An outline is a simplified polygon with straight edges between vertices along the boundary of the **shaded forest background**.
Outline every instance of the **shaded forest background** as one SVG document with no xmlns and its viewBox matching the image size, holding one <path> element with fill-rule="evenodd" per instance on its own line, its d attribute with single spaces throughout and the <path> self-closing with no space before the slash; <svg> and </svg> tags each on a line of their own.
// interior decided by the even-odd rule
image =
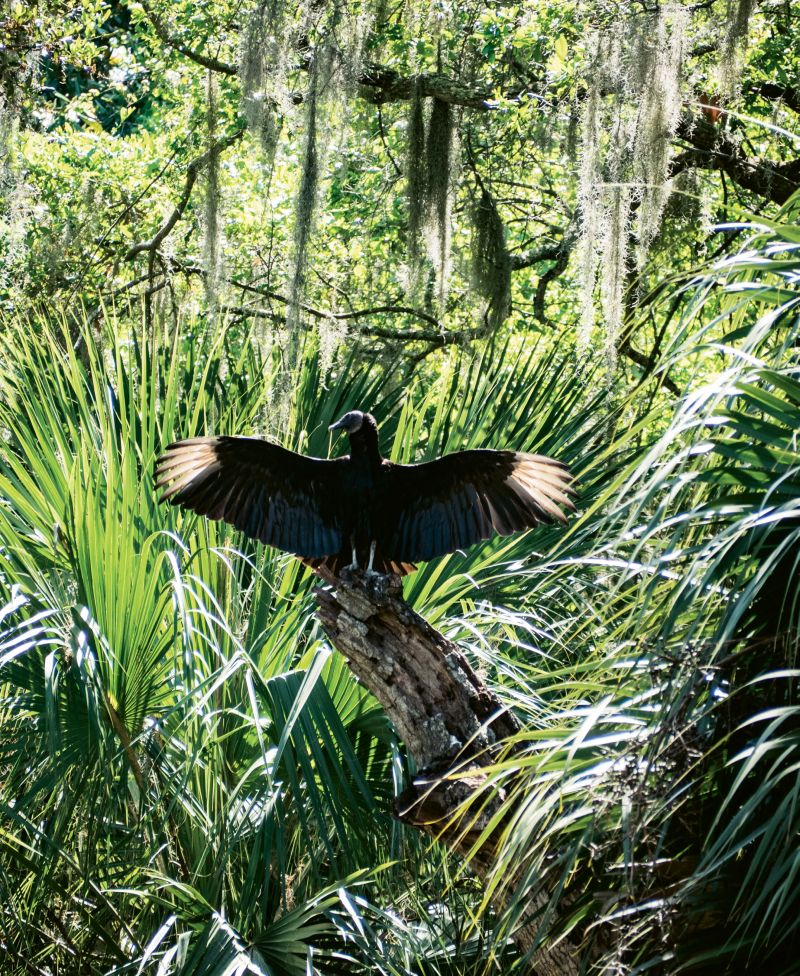
<svg viewBox="0 0 800 976">
<path fill-rule="evenodd" d="M 3 973 L 325 974 L 632 973 L 796 973 L 800 942 L 798 619 L 800 615 L 800 256 L 800 10 L 788 0 L 507 3 L 391 2 L 5 3 L 0 14 L 0 633 L 0 945 Z M 224 527 L 158 507 L 150 478 L 155 457 L 176 437 L 210 433 L 262 434 L 319 457 L 335 451 L 326 426 L 350 408 L 371 409 L 381 425 L 384 454 L 408 462 L 467 447 L 510 447 L 558 456 L 577 471 L 582 501 L 567 531 L 549 527 L 425 565 L 404 583 L 406 600 L 453 641 L 521 724 L 493 755 L 487 783 L 445 828 L 474 835 L 474 858 L 492 856 L 485 884 L 447 850 L 391 816 L 415 769 L 382 710 L 330 645 L 314 614 L 312 573 Z"/>
</svg>

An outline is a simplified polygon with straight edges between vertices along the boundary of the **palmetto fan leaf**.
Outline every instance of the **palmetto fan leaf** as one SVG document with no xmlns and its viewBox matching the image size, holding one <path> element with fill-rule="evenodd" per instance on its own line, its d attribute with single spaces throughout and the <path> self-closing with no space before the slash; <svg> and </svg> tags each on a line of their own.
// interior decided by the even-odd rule
<svg viewBox="0 0 800 976">
<path fill-rule="evenodd" d="M 193 957 L 226 968 L 243 946 L 249 961 L 275 972 L 266 947 L 291 944 L 297 966 L 315 942 L 331 973 L 347 938 L 350 972 L 374 971 L 385 938 L 394 944 L 384 970 L 398 974 L 427 952 L 444 964 L 446 925 L 430 945 L 412 924 L 438 932 L 424 905 L 458 899 L 462 881 L 443 882 L 426 846 L 389 817 L 390 804 L 410 773 L 399 744 L 379 706 L 322 642 L 314 619 L 308 570 L 243 540 L 229 528 L 158 508 L 149 477 L 155 457 L 176 434 L 249 433 L 255 426 L 296 448 L 328 454 L 327 424 L 365 399 L 375 404 L 396 457 L 412 445 L 416 402 L 431 424 L 419 457 L 484 443 L 559 451 L 573 437 L 587 455 L 599 439 L 594 413 L 548 355 L 513 355 L 500 347 L 474 364 L 464 352 L 455 353 L 442 377 L 429 387 L 387 383 L 374 373 L 344 362 L 330 397 L 320 396 L 313 349 L 302 363 L 298 395 L 283 426 L 269 427 L 270 373 L 247 338 L 226 344 L 212 330 L 201 343 L 176 334 L 141 343 L 108 329 L 100 344 L 89 328 L 76 355 L 66 332 L 44 321 L 34 330 L 11 324 L 2 336 L 6 368 L 0 380 L 0 423 L 9 435 L 0 447 L 2 579 L 17 582 L 28 601 L 13 612 L 20 642 L 0 666 L 3 855 L 0 876 L 11 909 L 1 923 L 13 973 L 52 948 L 51 918 L 59 917 L 64 958 L 95 952 L 109 971 L 130 972 L 154 959 L 174 969 Z M 513 590 L 514 580 L 502 563 L 535 555 L 525 539 L 452 560 L 460 574 L 425 567 L 412 597 L 439 618 L 459 609 L 474 583 Z M 354 871 L 396 861 L 354 901 L 324 907 L 332 887 L 361 882 Z M 407 905 L 402 927 L 369 901 L 375 898 Z M 470 936 L 452 963 L 474 971 L 475 942 Z"/>
<path fill-rule="evenodd" d="M 372 861 L 391 833 L 386 817 L 377 811 L 365 770 L 382 781 L 396 743 L 386 727 L 363 720 L 375 706 L 319 645 L 302 574 L 285 560 L 235 553 L 224 536 L 187 522 L 182 544 L 163 523 L 146 473 L 172 430 L 251 423 L 267 396 L 263 367 L 246 341 L 232 360 L 213 335 L 203 349 L 180 341 L 141 346 L 110 334 L 102 351 L 88 329 L 80 358 L 67 337 L 44 322 L 39 330 L 6 329 L 0 419 L 9 436 L 0 449 L 2 578 L 17 581 L 29 604 L 16 607 L 16 621 L 0 656 L 2 883 L 11 909 L 2 922 L 9 965 L 22 967 L 52 943 L 50 918 L 59 915 L 65 953 L 98 952 L 107 966 L 138 962 L 172 910 L 179 938 L 209 923 L 214 907 L 221 906 L 245 942 L 287 916 L 287 897 L 295 900 L 297 916 L 320 911 L 318 893 L 331 883 L 344 884 L 353 868 Z M 220 396 L 223 369 L 242 387 L 227 399 Z M 70 899 L 88 898 L 93 908 L 72 909 Z M 310 930 L 293 929 L 298 940 L 314 938 Z M 180 893 L 196 891 L 190 906 Z"/>
<path fill-rule="evenodd" d="M 761 252 L 730 260 L 698 284 L 701 300 L 686 306 L 695 323 L 707 310 L 706 346 L 695 345 L 687 322 L 666 363 L 677 372 L 683 355 L 706 368 L 705 381 L 688 390 L 669 417 L 654 416 L 647 422 L 664 432 L 629 455 L 566 537 L 561 551 L 526 569 L 538 621 L 531 633 L 509 618 L 511 662 L 516 682 L 527 682 L 532 705 L 509 693 L 531 717 L 494 770 L 493 790 L 505 789 L 506 798 L 483 840 L 502 840 L 493 886 L 520 885 L 509 911 L 509 925 L 518 924 L 533 902 L 540 907 L 531 936 L 540 946 L 567 932 L 611 965 L 622 959 L 632 972 L 760 973 L 764 964 L 789 973 L 800 945 L 796 891 L 797 843 L 796 667 L 800 616 L 800 366 L 796 357 L 798 260 L 791 227 L 755 236 Z M 624 433 L 608 453 L 623 459 L 630 441 Z M 727 275 L 730 292 L 716 294 L 720 275 Z M 780 275 L 785 285 L 778 289 L 764 276 Z M 523 645 L 531 647 L 529 660 L 518 660 Z"/>
</svg>

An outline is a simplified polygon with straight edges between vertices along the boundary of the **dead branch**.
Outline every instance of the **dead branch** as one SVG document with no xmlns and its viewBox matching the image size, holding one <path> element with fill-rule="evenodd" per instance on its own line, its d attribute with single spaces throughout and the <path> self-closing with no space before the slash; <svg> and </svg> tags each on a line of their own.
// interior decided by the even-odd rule
<svg viewBox="0 0 800 976">
<path fill-rule="evenodd" d="M 486 790 L 489 764 L 497 757 L 499 745 L 520 730 L 518 720 L 480 679 L 458 647 L 428 624 L 403 599 L 398 576 L 367 576 L 359 570 L 338 578 L 319 572 L 329 586 L 315 590 L 318 617 L 331 642 L 348 660 L 351 670 L 381 703 L 419 769 L 412 783 L 396 801 L 395 816 L 405 823 L 436 838 L 465 857 L 503 803 L 504 793 Z M 537 949 L 532 955 L 532 966 L 537 976 L 578 976 L 578 962 L 573 944 L 563 939 L 555 949 Z M 468 862 L 479 876 L 486 877 L 494 865 L 495 847 L 502 829 L 499 825 Z M 515 933 L 518 945 L 529 949 L 536 934 L 536 922 L 530 922 Z M 534 916 L 549 902 L 549 894 L 541 890 L 533 899 L 528 916 Z"/>
</svg>

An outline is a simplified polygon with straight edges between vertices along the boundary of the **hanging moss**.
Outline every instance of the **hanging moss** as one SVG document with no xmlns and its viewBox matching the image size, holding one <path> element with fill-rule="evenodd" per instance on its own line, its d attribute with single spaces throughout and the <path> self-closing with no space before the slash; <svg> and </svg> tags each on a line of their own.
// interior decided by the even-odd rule
<svg viewBox="0 0 800 976">
<path fill-rule="evenodd" d="M 444 231 L 444 225 L 449 213 L 450 193 L 450 171 L 452 154 L 453 128 L 452 110 L 450 104 L 434 98 L 425 141 L 425 154 L 426 164 L 425 183 L 427 208 L 430 219 L 441 237 Z"/>
<path fill-rule="evenodd" d="M 595 316 L 594 290 L 598 275 L 600 279 L 606 353 L 611 367 L 624 313 L 623 298 L 630 273 L 629 250 L 635 242 L 638 267 L 644 266 L 651 243 L 658 231 L 671 190 L 669 174 L 674 138 L 682 110 L 682 74 L 690 12 L 680 5 L 664 4 L 632 16 L 622 17 L 590 43 L 592 53 L 585 75 L 588 90 L 583 104 L 578 201 L 581 228 L 577 251 L 581 289 L 581 323 L 578 348 L 586 352 Z"/>
<path fill-rule="evenodd" d="M 426 171 L 424 107 L 421 82 L 417 78 L 410 104 L 406 165 L 406 189 L 408 208 L 408 225 L 407 242 L 409 277 L 409 292 L 413 297 L 418 290 L 422 275 L 422 259 L 421 240 L 426 208 Z"/>
<path fill-rule="evenodd" d="M 643 266 L 651 242 L 658 231 L 662 213 L 670 195 L 668 178 L 673 138 L 677 129 L 682 109 L 681 76 L 686 34 L 691 18 L 686 9 L 664 6 L 654 16 L 643 19 L 635 59 L 642 67 L 639 83 L 639 109 L 633 153 L 635 172 L 640 189 L 637 221 L 638 263 Z"/>
<path fill-rule="evenodd" d="M 263 57 L 264 46 L 267 42 L 266 17 L 267 4 L 261 3 L 247 18 L 245 27 L 242 33 L 239 62 L 239 77 L 241 81 L 244 113 L 251 128 L 256 129 L 260 121 L 264 99 L 265 67 Z"/>
<path fill-rule="evenodd" d="M 324 384 L 336 359 L 336 355 L 340 347 L 347 337 L 347 328 L 345 322 L 331 316 L 320 320 L 318 324 L 319 360 L 319 370 L 322 384 Z"/>
<path fill-rule="evenodd" d="M 475 289 L 487 300 L 486 319 L 490 329 L 497 329 L 507 317 L 510 311 L 511 281 L 511 265 L 505 239 L 505 227 L 494 201 L 488 191 L 484 189 L 473 213 L 472 256 L 472 276 Z"/>
<path fill-rule="evenodd" d="M 632 235 L 631 218 L 633 201 L 641 199 L 639 186 L 632 186 L 629 181 L 631 171 L 636 169 L 635 149 L 638 118 L 636 107 L 623 90 L 613 98 L 613 120 L 605 149 L 604 180 L 600 188 L 600 220 L 598 230 L 598 268 L 605 330 L 604 347 L 609 382 L 616 368 L 617 346 L 625 314 L 624 297 L 628 280 L 628 256 Z"/>
<path fill-rule="evenodd" d="M 350 91 L 358 82 L 358 78 L 363 69 L 365 44 L 374 20 L 373 4 L 363 3 L 358 5 L 331 5 L 331 11 L 336 10 L 341 21 L 336 32 L 341 72 L 344 84 Z"/>
<path fill-rule="evenodd" d="M 11 294 L 15 304 L 19 305 L 30 274 L 28 258 L 28 233 L 34 205 L 33 188 L 25 182 L 18 140 L 23 93 L 36 85 L 38 73 L 38 54 L 30 51 L 22 64 L 5 64 L 0 81 L 0 296 L 6 298 Z M 62 246 L 53 247 L 54 261 L 60 266 L 64 251 Z"/>
<path fill-rule="evenodd" d="M 584 104 L 580 158 L 580 169 L 578 189 L 578 206 L 580 222 L 580 232 L 577 244 L 578 276 L 580 291 L 580 313 L 578 339 L 578 352 L 581 356 L 587 352 L 595 318 L 594 291 L 597 272 L 597 243 L 599 235 L 600 214 L 599 169 L 599 146 L 601 115 L 601 97 L 599 87 L 594 84 L 588 91 Z"/>
<path fill-rule="evenodd" d="M 733 97 L 739 84 L 749 28 L 749 23 L 755 7 L 755 0 L 727 0 L 724 34 L 720 50 L 720 56 L 717 73 L 720 92 L 723 99 L 729 99 Z"/>
<path fill-rule="evenodd" d="M 208 303 L 210 314 L 214 315 L 218 304 L 218 290 L 221 273 L 221 223 L 219 218 L 220 200 L 220 166 L 219 151 L 213 149 L 216 135 L 217 95 L 217 86 L 216 77 L 212 72 L 208 72 L 206 94 L 206 109 L 207 137 L 210 154 L 205 176 L 204 235 L 204 257 L 206 298 Z"/>
<path fill-rule="evenodd" d="M 277 0 L 263 0 L 250 13 L 241 37 L 239 64 L 239 75 L 242 87 L 243 110 L 249 126 L 259 140 L 265 158 L 269 164 L 273 159 L 280 127 L 280 114 L 287 114 L 293 108 L 288 89 L 288 76 L 290 65 L 289 46 L 292 42 L 293 34 L 286 22 L 287 5 Z"/>
<path fill-rule="evenodd" d="M 605 320 L 605 352 L 608 375 L 612 376 L 616 366 L 618 340 L 621 333 L 625 312 L 624 300 L 628 275 L 628 255 L 630 236 L 631 188 L 617 183 L 609 186 L 606 195 L 606 215 L 603 222 L 601 290 Z"/>
<path fill-rule="evenodd" d="M 306 110 L 305 133 L 301 179 L 295 207 L 295 220 L 293 265 L 289 296 L 290 300 L 287 322 L 291 334 L 297 331 L 299 324 L 299 314 L 303 288 L 306 276 L 308 245 L 311 235 L 318 189 L 319 173 L 319 156 L 317 142 L 318 83 L 319 79 L 318 64 L 316 60 L 311 72 L 311 82 L 305 101 Z"/>
<path fill-rule="evenodd" d="M 443 304 L 446 294 L 449 275 L 451 230 L 450 223 L 452 199 L 451 195 L 454 135 L 454 125 L 452 108 L 449 104 L 434 98 L 425 139 L 425 161 L 426 232 L 429 255 L 437 270 L 439 301 Z"/>
</svg>

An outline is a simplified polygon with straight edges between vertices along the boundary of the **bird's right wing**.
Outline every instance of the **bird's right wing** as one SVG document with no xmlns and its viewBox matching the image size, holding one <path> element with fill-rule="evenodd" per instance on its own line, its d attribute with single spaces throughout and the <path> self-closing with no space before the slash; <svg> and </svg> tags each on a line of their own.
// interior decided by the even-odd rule
<svg viewBox="0 0 800 976">
<path fill-rule="evenodd" d="M 562 507 L 574 511 L 572 477 L 566 465 L 543 456 L 509 451 L 468 450 L 450 454 L 426 463 L 406 465 L 388 463 L 384 483 L 383 522 L 379 548 L 387 558 L 407 562 L 425 561 L 472 545 L 495 534 L 506 535 L 552 521 L 567 522 Z"/>
<path fill-rule="evenodd" d="M 343 539 L 340 516 L 342 459 L 328 460 L 304 456 L 260 438 L 223 436 L 188 439 L 171 444 L 157 462 L 155 471 L 156 487 L 164 489 L 160 499 L 213 519 L 228 522 L 252 538 L 299 556 L 320 557 L 337 553 L 342 549 Z"/>
</svg>

